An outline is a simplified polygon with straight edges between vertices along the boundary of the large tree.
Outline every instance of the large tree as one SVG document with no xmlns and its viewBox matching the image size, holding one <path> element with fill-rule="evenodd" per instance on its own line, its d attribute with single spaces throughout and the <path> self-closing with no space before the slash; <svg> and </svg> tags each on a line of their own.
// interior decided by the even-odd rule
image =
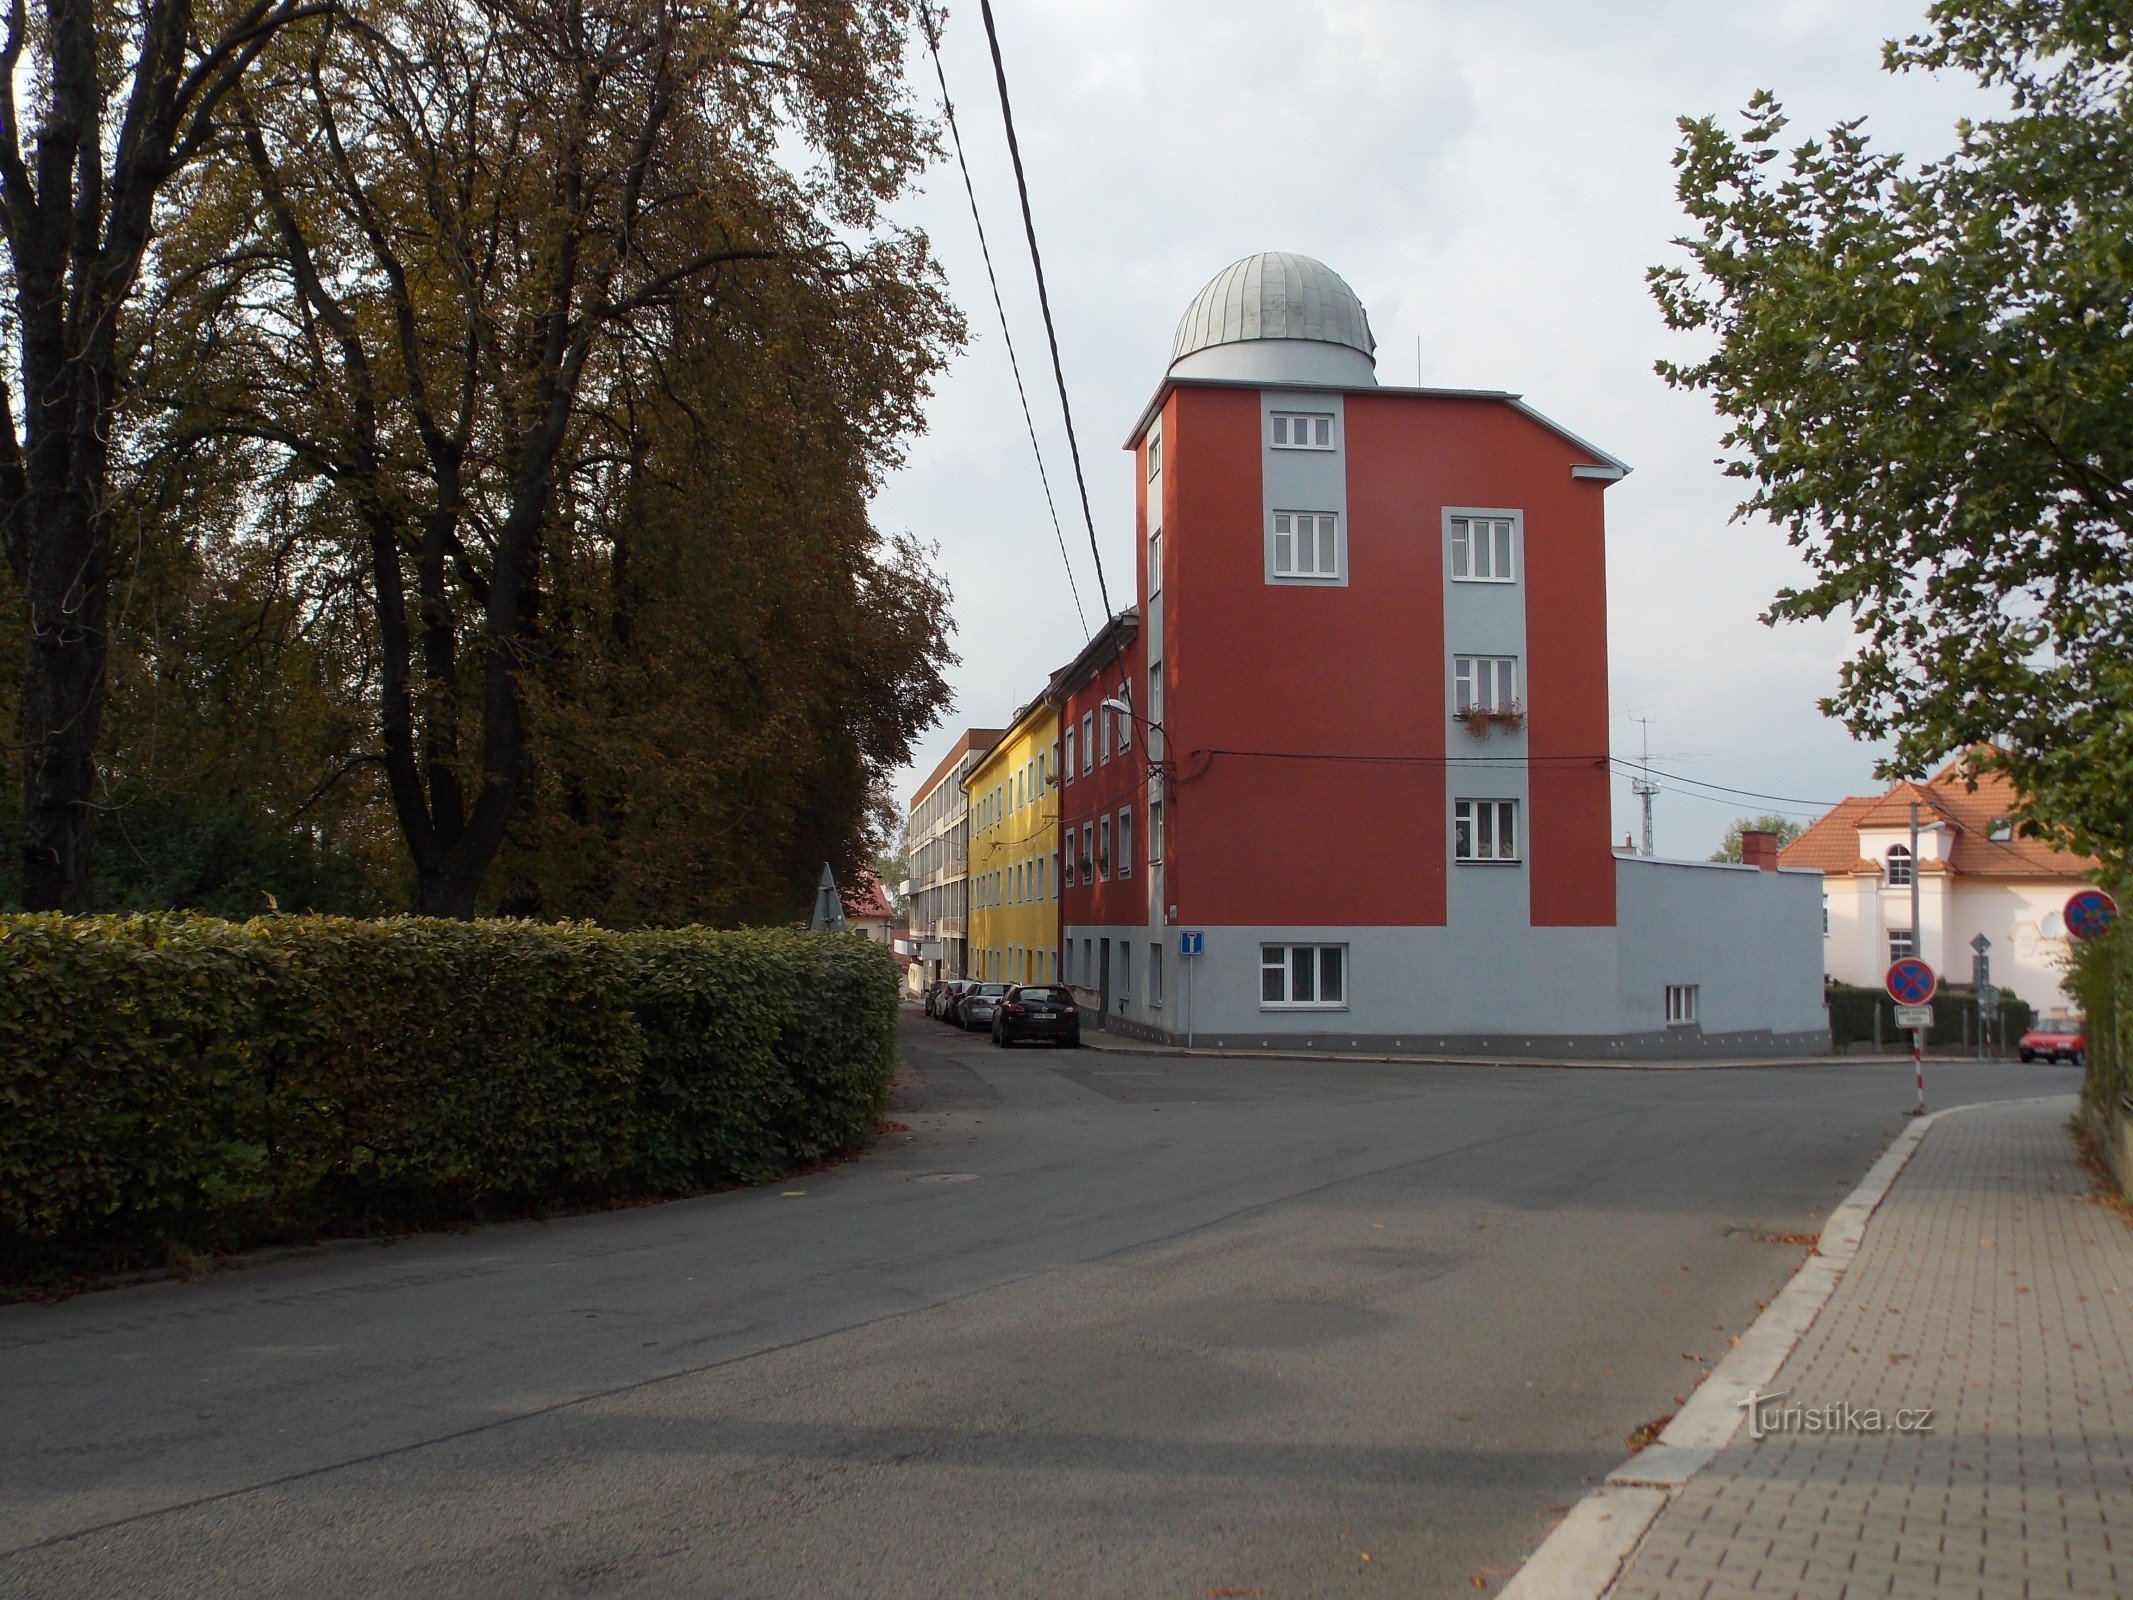
<svg viewBox="0 0 2133 1600">
<path fill-rule="evenodd" d="M 228 110 L 224 168 L 196 186 L 186 257 L 207 266 L 191 303 L 203 365 L 220 376 L 184 398 L 195 428 L 278 451 L 273 503 L 360 559 L 384 780 L 411 861 L 417 910 L 468 916 L 536 778 L 529 708 L 570 632 L 556 615 L 599 507 L 623 504 L 641 451 L 639 416 L 670 403 L 669 372 L 692 359 L 686 334 L 770 274 L 813 285 L 847 315 L 899 317 L 904 397 L 888 414 L 913 424 L 916 389 L 956 334 L 923 238 L 883 226 L 880 213 L 931 153 L 930 132 L 906 97 L 899 71 L 908 11 L 902 0 L 767 0 L 743 6 L 662 0 L 370 0 L 290 32 Z"/>
<path fill-rule="evenodd" d="M 321 8 L 307 0 L 250 0 L 196 6 L 189 0 L 148 0 L 120 9 L 86 0 L 46 0 L 33 15 L 24 0 L 10 0 L 0 52 L 0 238 L 6 243 L 4 357 L 0 364 L 0 538 L 19 589 L 26 634 L 18 715 L 24 766 L 20 845 L 23 899 L 32 909 L 87 909 L 99 730 L 105 701 L 113 508 L 109 470 L 125 381 L 121 360 L 126 319 L 167 184 L 206 148 L 216 110 L 280 28 Z"/>
<path fill-rule="evenodd" d="M 1705 358 L 1660 366 L 1675 385 L 1707 392 L 1727 421 L 1728 472 L 1753 485 L 1740 511 L 1769 515 L 1806 557 L 1811 580 L 1778 596 L 1768 620 L 1851 616 L 1860 642 L 1825 707 L 1860 736 L 1894 739 L 1890 773 L 1916 773 L 1952 751 L 1987 744 L 2028 798 L 2030 819 L 2123 866 L 2133 854 L 2133 78 L 2133 8 L 2123 0 L 1947 0 L 1930 8 L 1925 32 L 1884 47 L 1889 71 L 1962 71 L 2009 100 L 2007 115 L 1959 126 L 1951 153 L 1916 165 L 1872 146 L 1858 120 L 1785 151 L 1786 118 L 1775 96 L 1759 92 L 1738 135 L 1709 118 L 1682 121 L 1677 192 L 1700 231 L 1683 241 L 1692 265 L 1654 270 L 1653 288 L 1670 325 L 1711 339 Z"/>
</svg>

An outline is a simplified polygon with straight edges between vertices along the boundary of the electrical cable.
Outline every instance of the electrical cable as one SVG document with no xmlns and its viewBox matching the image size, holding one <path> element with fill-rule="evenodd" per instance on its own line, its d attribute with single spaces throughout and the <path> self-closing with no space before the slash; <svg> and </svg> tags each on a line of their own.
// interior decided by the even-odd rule
<svg viewBox="0 0 2133 1600">
<path fill-rule="evenodd" d="M 921 7 L 921 25 L 935 66 L 945 113 L 986 270 L 1045 497 L 1083 635 L 1092 637 L 1066 546 L 1007 317 L 960 132 L 938 47 L 939 21 L 930 4 Z"/>
<path fill-rule="evenodd" d="M 1034 223 L 1025 172 L 1014 125 L 1002 56 L 990 0 L 981 0 L 981 11 L 991 53 L 1008 145 L 1012 160 L 1031 257 L 1075 475 L 1094 560 L 1100 597 L 1107 620 L 1111 615 L 1107 587 L 1066 386 L 1052 311 Z"/>
</svg>

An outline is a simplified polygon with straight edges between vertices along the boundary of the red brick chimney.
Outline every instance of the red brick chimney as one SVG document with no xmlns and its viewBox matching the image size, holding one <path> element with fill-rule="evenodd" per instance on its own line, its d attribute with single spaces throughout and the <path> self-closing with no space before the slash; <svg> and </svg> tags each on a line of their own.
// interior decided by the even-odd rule
<svg viewBox="0 0 2133 1600">
<path fill-rule="evenodd" d="M 1778 868 L 1779 843 L 1777 834 L 1768 831 L 1744 830 L 1741 836 L 1743 864 L 1774 873 Z"/>
</svg>

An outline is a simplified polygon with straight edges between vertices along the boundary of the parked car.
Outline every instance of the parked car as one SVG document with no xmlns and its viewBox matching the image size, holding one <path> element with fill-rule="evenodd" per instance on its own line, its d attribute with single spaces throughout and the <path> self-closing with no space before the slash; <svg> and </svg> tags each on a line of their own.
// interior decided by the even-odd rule
<svg viewBox="0 0 2133 1600">
<path fill-rule="evenodd" d="M 936 988 L 932 1014 L 940 1020 L 952 1022 L 957 1021 L 956 1006 L 962 995 L 972 985 L 972 980 L 960 978 L 948 978 L 940 981 Z"/>
<path fill-rule="evenodd" d="M 2026 1063 L 2042 1059 L 2057 1062 L 2064 1060 L 2080 1066 L 2085 1058 L 2084 1024 L 2079 1018 L 2058 1017 L 2041 1020 L 2020 1038 L 2018 1045 L 2020 1059 Z"/>
<path fill-rule="evenodd" d="M 955 1011 L 954 1020 L 963 1028 L 968 1030 L 990 1025 L 995 1019 L 1001 1001 L 1010 987 L 1003 983 L 984 982 L 971 985 L 961 997 Z"/>
<path fill-rule="evenodd" d="M 992 1026 L 992 1042 L 1003 1048 L 1028 1039 L 1048 1039 L 1065 1047 L 1078 1048 L 1081 1042 L 1079 1009 L 1070 990 L 1062 986 L 1023 985 L 1010 988 L 1000 1001 Z"/>
</svg>

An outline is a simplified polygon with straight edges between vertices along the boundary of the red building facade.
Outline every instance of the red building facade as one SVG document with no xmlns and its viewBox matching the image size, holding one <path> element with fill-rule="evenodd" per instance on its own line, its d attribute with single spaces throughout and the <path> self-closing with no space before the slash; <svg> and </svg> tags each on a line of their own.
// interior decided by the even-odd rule
<svg viewBox="0 0 2133 1600">
<path fill-rule="evenodd" d="M 1182 322 L 1169 371 L 1128 441 L 1136 477 L 1136 601 L 1057 679 L 1076 749 L 1060 815 L 1079 852 L 1062 886 L 1061 970 L 1123 1032 L 1225 1045 L 1304 1040 L 1327 1047 L 1604 1053 L 1692 1047 L 1713 1031 L 1672 1022 L 1683 995 L 1719 989 L 1734 1048 L 1815 1028 L 1819 991 L 1757 1010 L 1748 975 L 1663 977 L 1668 938 L 1626 956 L 1620 935 L 1625 891 L 1641 917 L 1709 889 L 1631 870 L 1611 849 L 1604 491 L 1628 469 L 1507 393 L 1379 387 L 1364 308 L 1335 273 L 1306 257 L 1264 255 L 1238 263 L 1208 285 Z M 1819 895 L 1790 884 L 1768 889 L 1795 919 L 1818 911 Z"/>
</svg>

